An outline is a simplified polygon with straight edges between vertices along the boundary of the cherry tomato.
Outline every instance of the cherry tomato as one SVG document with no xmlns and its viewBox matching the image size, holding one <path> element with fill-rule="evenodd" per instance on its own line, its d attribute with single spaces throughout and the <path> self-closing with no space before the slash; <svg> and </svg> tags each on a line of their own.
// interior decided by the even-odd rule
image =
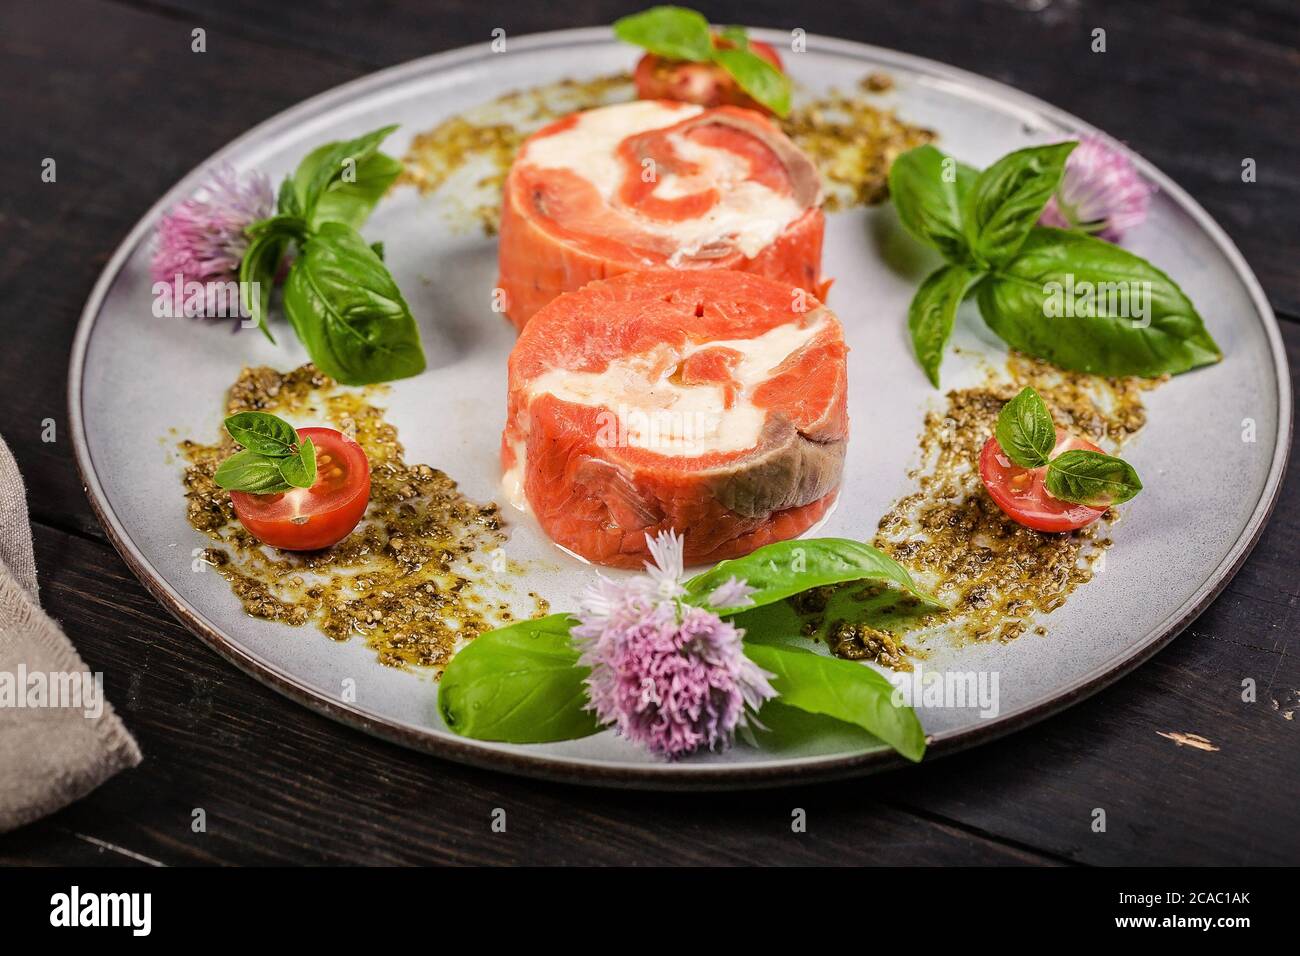
<svg viewBox="0 0 1300 956">
<path fill-rule="evenodd" d="M 1064 501 L 1050 496 L 1044 485 L 1047 468 L 1025 469 L 1013 464 L 1002 450 L 995 437 L 990 437 L 981 451 L 979 462 L 980 475 L 991 497 L 1006 514 L 1021 524 L 1036 530 L 1048 532 L 1066 532 L 1087 526 L 1107 510 Z M 1097 451 L 1102 449 L 1085 439 L 1071 435 L 1058 427 L 1056 431 L 1057 443 L 1049 457 L 1054 458 L 1064 451 L 1078 449 Z"/>
<path fill-rule="evenodd" d="M 356 527 L 366 510 L 370 491 L 370 470 L 366 454 L 355 441 L 334 429 L 317 427 L 298 429 L 299 436 L 311 439 L 315 447 L 317 463 L 317 479 L 310 488 L 295 488 L 283 493 L 260 495 L 234 491 L 230 493 L 235 511 L 244 527 L 263 543 L 279 549 L 301 551 L 327 548 L 342 540 Z"/>
<path fill-rule="evenodd" d="M 634 75 L 638 99 L 665 99 L 693 103 L 708 107 L 731 105 L 754 109 L 770 115 L 771 111 L 748 96 L 722 67 L 716 64 L 672 60 L 653 54 L 645 54 L 638 63 Z M 780 58 L 773 47 L 760 41 L 750 40 L 749 49 L 778 69 L 783 69 Z M 735 45 L 727 40 L 715 35 L 714 46 L 725 49 Z"/>
</svg>

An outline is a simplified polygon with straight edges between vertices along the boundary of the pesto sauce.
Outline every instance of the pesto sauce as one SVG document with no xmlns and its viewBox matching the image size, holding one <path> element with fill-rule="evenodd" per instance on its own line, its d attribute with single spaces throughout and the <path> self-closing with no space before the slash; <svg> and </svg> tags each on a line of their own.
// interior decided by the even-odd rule
<svg viewBox="0 0 1300 956">
<path fill-rule="evenodd" d="M 1013 353 L 1008 362 L 1009 377 L 978 387 L 948 392 L 945 411 L 928 413 L 920 439 L 923 466 L 914 473 L 919 490 L 900 499 L 880 521 L 874 544 L 905 565 L 953 610 L 921 622 L 927 627 L 935 624 L 963 641 L 1011 641 L 1033 628 L 1041 637 L 1047 629 L 1035 619 L 1059 609 L 1075 589 L 1092 579 L 1112 542 L 1110 533 L 1119 516 L 1112 507 L 1091 525 L 1062 535 L 1035 531 L 1012 521 L 990 498 L 979 476 L 977 456 L 993 430 L 1001 406 L 1027 384 L 1037 389 L 1060 426 L 1113 449 L 1135 434 L 1147 421 L 1140 393 L 1164 380 L 1111 379 L 1060 370 L 1040 361 Z"/>
<path fill-rule="evenodd" d="M 295 424 L 324 422 L 350 435 L 364 448 L 371 467 L 371 499 L 365 518 L 353 533 L 333 547 L 318 552 L 288 552 L 264 547 L 238 523 L 228 494 L 211 480 L 218 464 L 238 447 L 226 434 L 210 445 L 187 440 L 178 445 L 187 464 L 183 476 L 189 524 L 215 542 L 203 551 L 203 560 L 225 578 L 249 615 L 296 626 L 312 623 L 337 642 L 361 636 L 383 664 L 396 667 L 444 665 L 461 643 L 513 619 L 511 578 L 520 568 L 497 551 L 507 540 L 496 504 L 480 505 L 464 497 L 448 474 L 426 464 L 408 464 L 396 430 L 372 400 L 385 390 L 380 386 L 346 391 L 310 364 L 284 374 L 267 367 L 245 368 L 228 393 L 225 414 L 254 410 L 274 413 Z M 529 616 L 547 613 L 547 601 L 529 592 Z"/>
</svg>

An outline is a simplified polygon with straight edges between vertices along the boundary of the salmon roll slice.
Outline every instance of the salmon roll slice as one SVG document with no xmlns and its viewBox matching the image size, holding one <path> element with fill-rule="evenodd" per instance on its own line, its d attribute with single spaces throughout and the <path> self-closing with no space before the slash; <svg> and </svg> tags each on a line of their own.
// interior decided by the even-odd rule
<svg viewBox="0 0 1300 956">
<path fill-rule="evenodd" d="M 504 186 L 499 248 L 499 281 L 507 314 L 519 329 L 557 295 L 628 271 L 667 270 L 681 273 L 725 269 L 749 272 L 822 295 L 821 264 L 824 223 L 820 177 L 812 163 L 769 119 L 754 111 L 731 106 L 708 109 L 693 104 L 660 100 L 642 100 L 573 114 L 533 134 L 518 152 Z"/>
<path fill-rule="evenodd" d="M 672 529 L 684 535 L 687 563 L 698 564 L 742 555 L 762 545 L 800 535 L 828 511 L 840 487 L 848 428 L 846 401 L 846 347 L 838 318 L 815 298 L 787 284 L 732 270 L 627 273 L 560 296 L 540 310 L 519 336 L 508 364 L 508 415 L 502 441 L 504 494 L 516 505 L 532 512 L 554 542 L 595 563 L 636 568 L 648 557 L 646 535 Z"/>
</svg>

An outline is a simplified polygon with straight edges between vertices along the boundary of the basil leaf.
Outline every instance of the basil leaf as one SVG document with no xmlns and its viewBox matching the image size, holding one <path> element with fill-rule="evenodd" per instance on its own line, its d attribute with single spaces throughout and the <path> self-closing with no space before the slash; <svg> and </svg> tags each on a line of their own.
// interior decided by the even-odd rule
<svg viewBox="0 0 1300 956">
<path fill-rule="evenodd" d="M 286 491 L 291 487 L 281 476 L 276 460 L 245 449 L 237 453 L 224 461 L 217 469 L 213 476 L 216 484 L 225 490 L 246 492 L 253 494 L 270 494 Z"/>
<path fill-rule="evenodd" d="M 1107 376 L 1153 376 L 1182 372 L 1220 360 L 1221 353 L 1192 304 L 1173 280 L 1142 258 L 1100 239 L 1058 229 L 1035 226 L 1018 255 L 979 285 L 978 301 L 984 320 L 1012 349 L 1044 359 L 1062 368 Z"/>
<path fill-rule="evenodd" d="M 341 223 L 327 222 L 304 244 L 285 285 L 284 308 L 298 336 L 321 371 L 346 385 L 360 385 L 408 377 L 424 370 L 425 364 L 417 326 L 408 306 L 381 259 L 353 228 Z"/>
<path fill-rule="evenodd" d="M 621 18 L 613 23 L 614 34 L 621 40 L 643 48 L 657 55 L 676 60 L 707 62 L 712 58 L 713 46 L 708 20 L 696 11 L 674 6 L 657 6 L 643 12 Z"/>
<path fill-rule="evenodd" d="M 935 248 L 951 263 L 973 263 L 962 222 L 962 201 L 979 176 L 978 170 L 956 161 L 931 145 L 923 145 L 903 153 L 894 160 L 889 171 L 890 195 L 903 226 L 920 241 Z"/>
<path fill-rule="evenodd" d="M 977 258 L 995 266 L 1013 257 L 1039 218 L 1045 205 L 1060 184 L 1068 156 L 1078 144 L 1074 140 L 1053 145 L 1027 148 L 1008 154 L 980 173 L 964 202 L 962 215 L 969 244 Z"/>
<path fill-rule="evenodd" d="M 294 185 L 293 177 L 287 176 L 282 182 L 277 195 L 277 212 L 281 215 L 302 218 L 302 210 Z"/>
<path fill-rule="evenodd" d="M 752 603 L 733 608 L 718 609 L 718 613 L 725 616 L 782 600 L 811 588 L 857 580 L 872 579 L 890 582 L 928 603 L 939 606 L 939 602 L 918 587 L 904 568 L 874 547 L 850 539 L 820 538 L 779 542 L 759 548 L 744 557 L 722 561 L 711 569 L 693 577 L 685 583 L 685 601 L 704 606 L 710 594 L 733 577 L 743 580 L 756 591 L 751 596 Z"/>
<path fill-rule="evenodd" d="M 942 608 L 878 581 L 866 580 L 827 586 L 808 607 L 795 600 L 786 600 L 742 611 L 729 618 L 735 626 L 744 630 L 746 641 L 808 648 L 818 642 L 829 648 L 836 640 L 835 632 L 844 624 L 860 624 L 894 635 L 899 635 L 920 625 Z"/>
<path fill-rule="evenodd" d="M 594 715 L 585 709 L 588 701 L 586 679 L 590 669 L 578 665 L 578 651 L 572 647 L 569 632 L 575 621 L 566 614 L 554 614 L 540 619 L 520 622 L 481 635 L 457 653 L 445 669 L 439 682 L 438 707 L 447 727 L 458 734 L 476 739 L 521 743 L 537 743 L 574 739 L 592 735 L 601 729 Z"/>
<path fill-rule="evenodd" d="M 736 47 L 742 49 L 748 48 L 749 44 L 749 39 L 747 31 L 743 26 L 730 25 L 722 27 L 717 34 L 723 39 L 731 43 Z"/>
<path fill-rule="evenodd" d="M 1056 444 L 1056 431 L 1050 412 L 1036 391 L 1030 387 L 1026 387 L 1007 403 L 1000 412 L 995 427 L 995 437 L 1002 450 L 1012 462 L 1023 468 L 1038 468 L 1048 464 L 1051 453 Z"/>
<path fill-rule="evenodd" d="M 753 727 L 755 745 L 764 753 L 783 756 L 806 756 L 810 753 L 829 753 L 873 749 L 881 744 L 880 739 L 857 726 L 820 714 L 816 714 L 785 705 L 778 698 L 766 701 L 759 714 L 759 724 Z"/>
<path fill-rule="evenodd" d="M 933 272 L 920 286 L 909 307 L 908 326 L 914 351 L 928 378 L 935 387 L 939 387 L 939 370 L 945 348 L 953 328 L 957 309 L 971 288 L 982 279 L 984 274 L 961 265 L 949 264 Z"/>
<path fill-rule="evenodd" d="M 301 161 L 293 176 L 293 187 L 300 213 L 316 229 L 323 220 L 318 215 L 318 208 L 327 190 L 342 186 L 345 192 L 362 181 L 362 170 L 381 142 L 396 129 L 397 125 L 389 125 L 350 140 L 331 142 L 316 148 Z M 368 186 L 356 191 L 350 202 L 359 203 L 374 187 L 379 174 L 389 167 L 382 163 L 371 169 Z M 341 183 L 348 160 L 352 163 L 357 176 L 357 183 Z M 373 203 L 365 208 L 364 219 Z M 381 189 L 374 199 L 383 193 Z"/>
<path fill-rule="evenodd" d="M 293 487 L 310 488 L 315 482 L 317 475 L 317 465 L 314 445 L 311 439 L 307 437 L 299 445 L 297 454 L 284 458 L 277 459 L 276 463 L 283 480 Z"/>
<path fill-rule="evenodd" d="M 772 684 L 782 704 L 854 724 L 868 731 L 892 747 L 909 760 L 920 761 L 926 749 L 925 734 L 913 709 L 893 704 L 894 686 L 884 676 L 865 664 L 829 657 L 799 648 L 747 643 L 744 652 L 756 664 L 774 676 Z"/>
<path fill-rule="evenodd" d="M 233 439 L 245 448 L 258 454 L 270 457 L 286 457 L 294 455 L 299 439 L 297 431 L 287 422 L 277 416 L 263 412 L 249 411 L 236 414 L 225 419 L 224 426 Z"/>
<path fill-rule="evenodd" d="M 1062 500 L 1099 508 L 1128 501 L 1139 493 L 1143 486 L 1135 470 L 1126 462 L 1116 457 L 1089 450 L 1073 449 L 1062 453 L 1049 463 L 1045 479 L 1046 489 L 1052 496 Z"/>
<path fill-rule="evenodd" d="M 383 153 L 376 152 L 356 162 L 354 181 L 339 179 L 321 194 L 313 212 L 311 223 L 314 230 L 324 221 L 339 221 L 358 229 L 366 221 L 376 205 L 404 169 L 402 162 Z"/>
<path fill-rule="evenodd" d="M 788 76 L 769 62 L 747 48 L 727 48 L 713 50 L 713 59 L 730 74 L 745 93 L 780 117 L 788 116 L 791 106 L 791 85 Z"/>
<path fill-rule="evenodd" d="M 290 241 L 288 235 L 277 229 L 268 229 L 252 237 L 239 266 L 239 279 L 243 308 L 248 318 L 255 319 L 259 328 L 271 343 L 276 344 L 266 320 L 270 298 L 278 271 Z"/>
</svg>

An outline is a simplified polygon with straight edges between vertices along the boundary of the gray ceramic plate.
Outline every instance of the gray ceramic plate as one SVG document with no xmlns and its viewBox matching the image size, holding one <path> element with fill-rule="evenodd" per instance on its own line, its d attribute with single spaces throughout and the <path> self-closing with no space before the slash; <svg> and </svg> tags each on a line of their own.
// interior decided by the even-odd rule
<svg viewBox="0 0 1300 956">
<path fill-rule="evenodd" d="M 671 765 L 659 764 L 611 733 L 567 743 L 523 747 L 481 743 L 450 735 L 438 719 L 432 678 L 381 667 L 362 642 L 334 643 L 320 634 L 248 618 L 218 575 L 192 571 L 192 551 L 205 543 L 187 524 L 168 434 L 215 436 L 221 396 L 243 363 L 293 367 L 306 357 L 288 333 L 277 349 L 254 334 L 152 316 L 147 250 L 157 216 L 199 185 L 206 163 L 160 199 L 117 250 L 86 305 L 70 362 L 70 410 L 77 456 L 92 503 L 124 558 L 163 604 L 236 665 L 301 703 L 369 732 L 450 758 L 518 772 L 607 785 L 662 787 L 749 786 L 849 774 L 899 763 L 892 753 L 857 736 L 816 736 L 777 750 L 736 749 Z M 1179 632 L 1224 586 L 1257 538 L 1277 495 L 1290 437 L 1291 390 L 1276 323 L 1255 278 L 1223 231 L 1174 183 L 1140 159 L 1142 172 L 1160 187 L 1151 216 L 1128 243 L 1180 281 L 1226 353 L 1222 364 L 1177 378 L 1149 395 L 1150 424 L 1126 451 L 1148 486 L 1117 528 L 1105 571 L 1046 620 L 1048 635 L 997 646 L 937 651 L 927 668 L 998 672 L 1001 712 L 991 720 L 970 709 L 922 709 L 934 756 L 992 738 L 1065 707 L 1138 665 Z M 496 497 L 498 436 L 504 413 L 504 366 L 514 333 L 488 306 L 496 269 L 494 242 L 448 228 L 437 204 L 407 189 L 385 200 L 365 231 L 384 240 L 392 268 L 420 321 L 431 368 L 392 388 L 390 411 L 411 457 L 446 469 L 479 501 Z M 830 215 L 824 271 L 837 280 L 829 301 L 844 321 L 850 343 L 850 409 L 854 430 L 841 502 L 819 533 L 870 539 L 878 516 L 907 489 L 923 413 L 937 399 L 910 354 L 903 322 L 910 296 L 933 262 L 920 254 L 901 257 L 894 214 L 888 207 Z M 400 155 L 410 135 L 509 90 L 630 69 L 636 54 L 601 28 L 510 39 L 507 54 L 494 54 L 484 45 L 414 61 L 323 94 L 260 125 L 213 157 L 281 177 L 314 145 L 394 122 L 403 124 L 385 148 Z M 907 119 L 938 131 L 944 149 L 981 166 L 1015 148 L 1091 129 L 1074 117 L 999 84 L 915 57 L 839 40 L 809 37 L 806 53 L 789 56 L 791 73 L 809 91 L 853 87 L 868 72 L 885 69 L 897 82 L 887 101 Z M 513 526 L 509 554 L 542 568 L 526 583 L 560 607 L 569 606 L 591 571 L 557 553 L 534 527 L 522 520 Z M 962 313 L 957 342 L 998 362 L 1000 349 L 973 311 Z M 945 387 L 976 380 L 978 361 L 955 355 L 944 366 Z M 342 702 L 339 689 L 347 678 L 356 682 L 356 703 Z M 1257 441 L 1243 442 L 1244 420 L 1253 419 Z M 759 32 L 764 39 L 786 46 L 787 35 Z"/>
</svg>

